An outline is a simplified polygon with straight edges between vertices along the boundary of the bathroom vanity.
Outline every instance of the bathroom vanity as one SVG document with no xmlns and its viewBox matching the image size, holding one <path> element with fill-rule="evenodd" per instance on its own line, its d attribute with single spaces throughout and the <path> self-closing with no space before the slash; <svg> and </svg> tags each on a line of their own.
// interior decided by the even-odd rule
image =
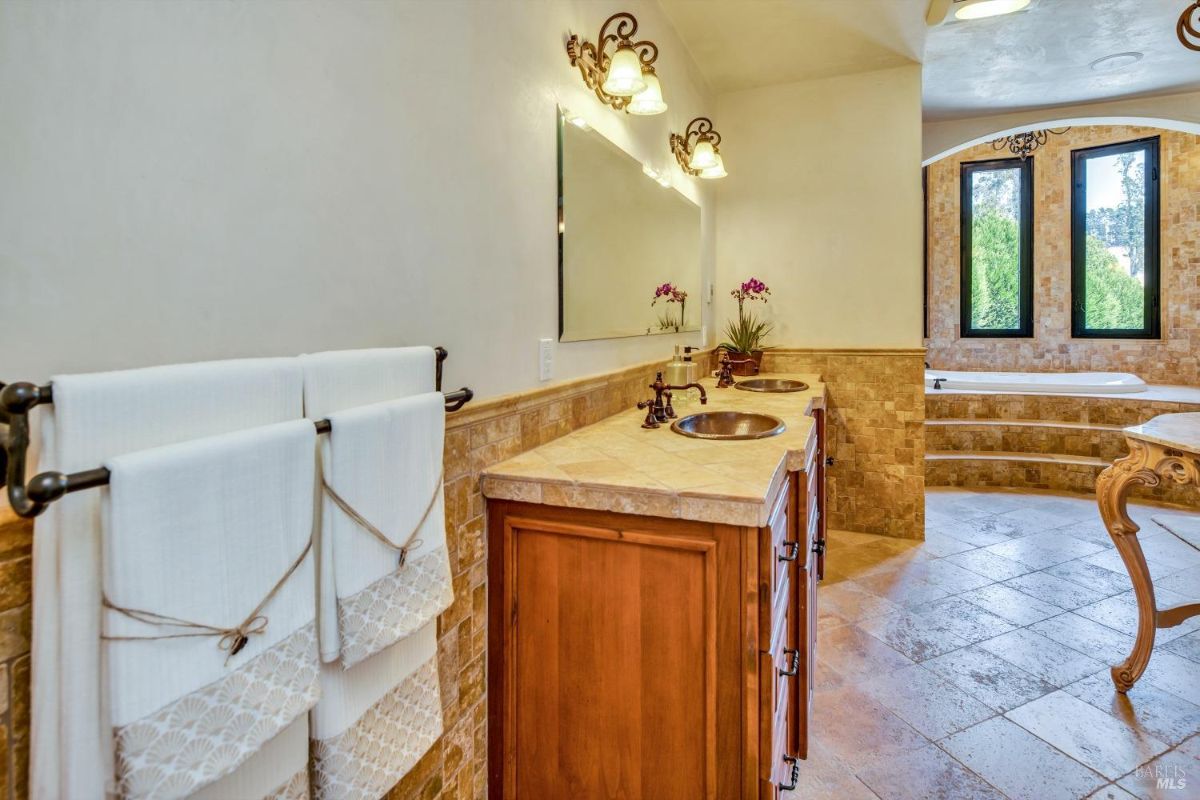
<svg viewBox="0 0 1200 800">
<path fill-rule="evenodd" d="M 706 378 L 708 404 L 675 401 L 680 419 L 702 411 L 735 411 L 774 415 L 787 427 L 780 435 L 750 440 L 691 439 L 666 426 L 642 429 L 645 412 L 632 409 L 487 469 L 483 477 L 489 530 L 489 789 L 492 800 L 539 800 L 545 798 L 772 799 L 794 783 L 806 756 L 815 664 L 816 590 L 824 559 L 824 388 L 817 376 L 796 376 L 810 385 L 806 391 L 770 394 L 717 388 Z"/>
</svg>

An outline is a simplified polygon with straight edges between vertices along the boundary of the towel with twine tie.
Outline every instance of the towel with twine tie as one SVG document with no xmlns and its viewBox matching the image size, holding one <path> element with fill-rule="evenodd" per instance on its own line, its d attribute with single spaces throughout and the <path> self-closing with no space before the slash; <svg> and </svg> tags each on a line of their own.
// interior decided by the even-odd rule
<svg viewBox="0 0 1200 800">
<path fill-rule="evenodd" d="M 113 724 L 116 794 L 122 797 L 186 797 L 234 772 L 315 704 L 320 694 L 315 624 L 314 491 L 316 432 L 309 420 L 294 421 L 157 448 L 109 460 L 110 483 L 102 502 L 104 576 L 103 583 L 104 631 Z M 295 774 L 295 753 L 279 757 L 278 784 Z M 275 764 L 255 765 L 269 774 Z"/>
<path fill-rule="evenodd" d="M 431 392 L 330 414 L 331 432 L 320 442 L 323 495 L 320 551 L 320 628 L 322 659 L 328 662 L 337 660 L 345 670 L 419 630 L 454 600 L 445 534 L 442 457 L 445 417 L 442 394 Z"/>
</svg>

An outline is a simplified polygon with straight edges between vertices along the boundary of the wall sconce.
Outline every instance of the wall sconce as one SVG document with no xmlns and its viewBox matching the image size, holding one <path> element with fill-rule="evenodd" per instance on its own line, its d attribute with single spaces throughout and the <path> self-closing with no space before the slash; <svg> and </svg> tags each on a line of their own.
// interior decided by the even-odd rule
<svg viewBox="0 0 1200 800">
<path fill-rule="evenodd" d="M 632 14 L 622 12 L 610 16 L 601 27 L 597 43 L 585 42 L 573 33 L 569 36 L 566 47 L 571 65 L 578 67 L 585 83 L 601 101 L 617 110 L 637 115 L 652 115 L 664 112 L 668 108 L 663 98 L 661 85 L 653 66 L 658 56 L 658 46 L 649 40 L 635 42 L 631 39 L 637 33 L 638 23 Z M 605 52 L 609 44 L 615 44 L 615 51 L 610 56 Z M 608 29 L 616 22 L 612 33 Z"/>
<path fill-rule="evenodd" d="M 688 174 L 704 179 L 714 179 L 727 176 L 719 150 L 721 136 L 713 127 L 711 120 L 704 117 L 699 117 L 689 122 L 684 135 L 672 133 L 669 138 L 670 147 L 682 169 Z"/>
</svg>

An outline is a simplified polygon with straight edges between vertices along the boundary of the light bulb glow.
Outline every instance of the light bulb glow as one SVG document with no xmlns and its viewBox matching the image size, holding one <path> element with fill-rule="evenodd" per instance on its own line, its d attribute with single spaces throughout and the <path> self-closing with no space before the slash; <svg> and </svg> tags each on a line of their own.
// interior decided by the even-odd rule
<svg viewBox="0 0 1200 800">
<path fill-rule="evenodd" d="M 642 91 L 634 95 L 626 110 L 630 113 L 636 115 L 653 115 L 665 112 L 668 106 L 663 100 L 661 84 L 655 72 L 646 72 L 641 75 L 646 87 Z"/>
<path fill-rule="evenodd" d="M 628 46 L 619 47 L 611 56 L 602 89 L 607 94 L 617 97 L 630 97 L 646 89 L 646 83 L 643 77 L 640 58 L 633 48 Z"/>
<path fill-rule="evenodd" d="M 712 142 L 706 139 L 699 139 L 694 146 L 692 152 L 688 165 L 691 170 L 704 170 L 717 164 L 719 157 Z"/>
<path fill-rule="evenodd" d="M 1020 11 L 1029 5 L 1032 0 L 978 0 L 980 1 L 965 5 L 955 11 L 955 17 L 960 20 L 973 20 L 1003 15 Z"/>
<path fill-rule="evenodd" d="M 711 166 L 701 170 L 697 177 L 707 180 L 726 177 L 727 173 L 724 167 L 722 158 L 718 152 L 715 156 L 715 163 Z"/>
</svg>

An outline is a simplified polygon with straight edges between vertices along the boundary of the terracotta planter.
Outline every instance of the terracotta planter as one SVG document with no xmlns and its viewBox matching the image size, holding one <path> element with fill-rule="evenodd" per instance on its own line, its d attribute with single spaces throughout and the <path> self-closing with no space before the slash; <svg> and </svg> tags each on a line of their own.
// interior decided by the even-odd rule
<svg viewBox="0 0 1200 800">
<path fill-rule="evenodd" d="M 730 359 L 732 375 L 742 377 L 751 377 L 759 374 L 763 352 L 764 351 L 759 350 L 749 353 L 727 352 Z"/>
</svg>

